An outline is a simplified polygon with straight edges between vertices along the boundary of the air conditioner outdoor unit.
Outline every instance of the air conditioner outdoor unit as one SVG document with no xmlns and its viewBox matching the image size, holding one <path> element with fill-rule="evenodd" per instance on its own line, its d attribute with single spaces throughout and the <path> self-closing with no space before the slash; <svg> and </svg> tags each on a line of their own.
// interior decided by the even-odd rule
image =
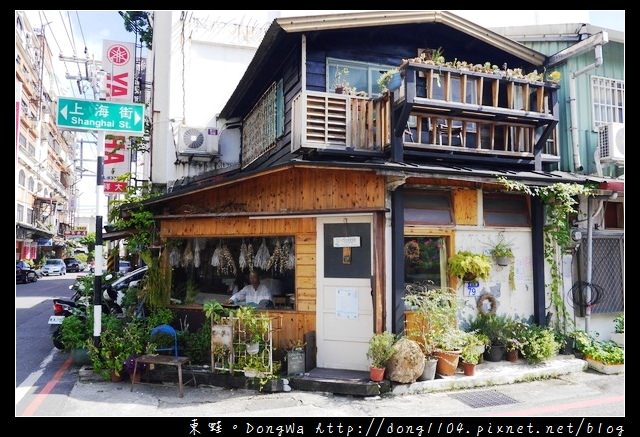
<svg viewBox="0 0 640 437">
<path fill-rule="evenodd" d="M 182 155 L 189 155 L 212 156 L 218 154 L 218 144 L 219 134 L 217 128 L 205 127 L 201 127 L 181 126 L 178 135 L 178 152 Z"/>
<path fill-rule="evenodd" d="M 605 161 L 624 162 L 625 150 L 624 123 L 609 123 L 599 127 L 598 138 L 599 151 L 601 160 Z"/>
</svg>

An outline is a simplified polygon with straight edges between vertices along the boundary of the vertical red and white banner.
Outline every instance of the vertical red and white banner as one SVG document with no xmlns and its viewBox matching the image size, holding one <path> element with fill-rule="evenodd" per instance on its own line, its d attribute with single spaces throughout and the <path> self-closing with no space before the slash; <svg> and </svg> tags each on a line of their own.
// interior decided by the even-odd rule
<svg viewBox="0 0 640 437">
<path fill-rule="evenodd" d="M 130 154 L 126 146 L 126 138 L 122 136 L 108 136 L 105 140 L 104 178 L 105 181 L 104 188 L 105 193 L 121 193 L 126 190 L 127 182 L 116 182 L 116 179 L 126 173 L 130 172 Z"/>
<path fill-rule="evenodd" d="M 108 40 L 103 40 L 103 54 L 102 63 L 104 71 L 107 73 L 107 100 L 119 102 L 133 102 L 135 65 L 135 49 L 133 43 L 120 42 Z"/>
</svg>

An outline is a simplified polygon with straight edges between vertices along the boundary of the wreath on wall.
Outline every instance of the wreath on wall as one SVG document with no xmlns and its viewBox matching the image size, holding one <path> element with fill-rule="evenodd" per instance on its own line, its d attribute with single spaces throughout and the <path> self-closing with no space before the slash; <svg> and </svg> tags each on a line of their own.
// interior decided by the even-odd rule
<svg viewBox="0 0 640 437">
<path fill-rule="evenodd" d="M 497 300 L 493 294 L 489 293 L 485 293 L 478 298 L 477 303 L 477 308 L 479 313 L 483 315 L 496 314 L 498 304 Z M 490 303 L 490 307 L 487 311 L 484 304 L 486 300 Z"/>
</svg>

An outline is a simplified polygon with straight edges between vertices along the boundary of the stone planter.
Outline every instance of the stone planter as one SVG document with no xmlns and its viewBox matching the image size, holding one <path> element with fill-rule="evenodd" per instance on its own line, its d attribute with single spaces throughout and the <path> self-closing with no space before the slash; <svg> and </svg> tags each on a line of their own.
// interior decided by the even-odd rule
<svg viewBox="0 0 640 437">
<path fill-rule="evenodd" d="M 592 359 L 588 357 L 585 358 L 589 365 L 589 367 L 601 373 L 606 374 L 615 374 L 624 373 L 624 364 L 605 364 L 601 362 Z"/>
</svg>

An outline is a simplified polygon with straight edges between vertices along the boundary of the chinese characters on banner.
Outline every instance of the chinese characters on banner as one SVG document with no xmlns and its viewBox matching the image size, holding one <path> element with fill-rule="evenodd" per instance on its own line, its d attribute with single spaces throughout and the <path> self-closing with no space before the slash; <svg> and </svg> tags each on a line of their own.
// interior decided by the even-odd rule
<svg viewBox="0 0 640 437">
<path fill-rule="evenodd" d="M 108 40 L 103 40 L 103 51 L 102 64 L 104 69 L 107 74 L 107 100 L 117 102 L 133 102 L 134 81 L 135 67 L 135 52 L 133 43 L 127 43 Z"/>
</svg>

